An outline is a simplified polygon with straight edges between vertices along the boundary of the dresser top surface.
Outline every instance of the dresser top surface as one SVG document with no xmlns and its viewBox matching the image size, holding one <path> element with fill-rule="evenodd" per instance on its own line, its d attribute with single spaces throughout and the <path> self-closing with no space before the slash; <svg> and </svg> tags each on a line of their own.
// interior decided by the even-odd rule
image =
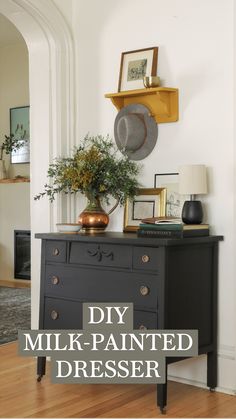
<svg viewBox="0 0 236 419">
<path fill-rule="evenodd" d="M 136 233 L 107 232 L 101 233 L 88 233 L 80 232 L 78 233 L 39 233 L 35 235 L 35 238 L 46 240 L 57 240 L 89 243 L 90 242 L 102 243 L 123 244 L 141 246 L 148 246 L 152 247 L 159 246 L 167 246 L 193 244 L 208 243 L 217 242 L 223 240 L 223 236 L 208 236 L 204 237 L 182 238 L 142 238 L 138 237 Z"/>
</svg>

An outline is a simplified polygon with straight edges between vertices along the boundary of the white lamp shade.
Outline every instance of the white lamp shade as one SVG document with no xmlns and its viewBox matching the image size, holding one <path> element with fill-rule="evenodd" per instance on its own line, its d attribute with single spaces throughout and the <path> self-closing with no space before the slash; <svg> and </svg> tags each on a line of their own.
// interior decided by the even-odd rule
<svg viewBox="0 0 236 419">
<path fill-rule="evenodd" d="M 179 193 L 182 194 L 196 195 L 199 194 L 207 194 L 207 180 L 206 165 L 185 165 L 179 167 Z"/>
</svg>

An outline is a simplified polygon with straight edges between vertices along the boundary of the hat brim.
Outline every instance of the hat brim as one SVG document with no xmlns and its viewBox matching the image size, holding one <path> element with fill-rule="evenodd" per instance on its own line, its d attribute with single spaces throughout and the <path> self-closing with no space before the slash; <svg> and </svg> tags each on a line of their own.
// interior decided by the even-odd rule
<svg viewBox="0 0 236 419">
<path fill-rule="evenodd" d="M 119 111 L 116 117 L 114 125 L 114 135 L 116 143 L 118 148 L 124 155 L 128 156 L 130 160 L 141 160 L 148 156 L 152 151 L 156 145 L 158 134 L 158 126 L 154 118 L 150 114 L 149 109 L 145 106 L 141 104 L 132 104 L 124 107 Z M 126 115 L 130 115 L 131 114 L 142 114 L 143 116 L 146 128 L 146 137 L 144 142 L 142 146 L 138 150 L 132 151 L 123 149 L 118 135 L 117 128 L 120 118 Z"/>
</svg>

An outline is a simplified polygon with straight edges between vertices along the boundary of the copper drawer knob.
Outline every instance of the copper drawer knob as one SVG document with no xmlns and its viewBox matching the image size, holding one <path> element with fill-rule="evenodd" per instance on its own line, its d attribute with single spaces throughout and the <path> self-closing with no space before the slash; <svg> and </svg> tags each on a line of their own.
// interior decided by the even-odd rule
<svg viewBox="0 0 236 419">
<path fill-rule="evenodd" d="M 58 248 L 54 248 L 53 250 L 53 254 L 54 256 L 58 256 L 59 254 L 60 253 Z"/>
<path fill-rule="evenodd" d="M 150 291 L 148 287 L 146 286 L 141 286 L 140 289 L 140 294 L 143 296 L 147 296 L 148 295 Z"/>
<path fill-rule="evenodd" d="M 52 320 L 54 320 L 58 319 L 59 315 L 59 313 L 57 311 L 53 310 L 51 312 L 51 316 Z"/>
<path fill-rule="evenodd" d="M 56 276 L 52 276 L 51 281 L 53 285 L 57 285 L 59 282 L 59 278 Z"/>
<path fill-rule="evenodd" d="M 142 262 L 144 263 L 148 263 L 150 261 L 150 257 L 147 255 L 142 255 Z"/>
<path fill-rule="evenodd" d="M 139 330 L 147 330 L 147 327 L 143 325 L 140 325 Z"/>
</svg>

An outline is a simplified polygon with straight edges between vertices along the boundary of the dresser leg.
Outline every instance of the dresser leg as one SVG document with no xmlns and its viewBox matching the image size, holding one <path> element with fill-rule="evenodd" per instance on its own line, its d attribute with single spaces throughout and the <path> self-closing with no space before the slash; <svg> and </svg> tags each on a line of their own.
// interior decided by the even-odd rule
<svg viewBox="0 0 236 419">
<path fill-rule="evenodd" d="M 159 407 L 162 414 L 165 414 L 165 408 L 167 404 L 167 383 L 163 384 L 157 384 L 157 404 Z"/>
<path fill-rule="evenodd" d="M 157 384 L 157 404 L 159 407 L 162 414 L 164 414 L 166 413 L 165 409 L 167 404 L 167 367 L 168 369 L 167 362 L 166 361 L 165 372 L 165 383 L 163 384 Z"/>
<path fill-rule="evenodd" d="M 209 390 L 213 391 L 217 385 L 217 353 L 216 351 L 212 351 L 207 354 L 207 386 L 211 389 Z"/>
<path fill-rule="evenodd" d="M 37 381 L 40 382 L 43 376 L 44 374 L 45 376 L 46 368 L 46 357 L 38 357 L 37 360 L 37 372 L 38 378 L 37 376 Z"/>
</svg>

